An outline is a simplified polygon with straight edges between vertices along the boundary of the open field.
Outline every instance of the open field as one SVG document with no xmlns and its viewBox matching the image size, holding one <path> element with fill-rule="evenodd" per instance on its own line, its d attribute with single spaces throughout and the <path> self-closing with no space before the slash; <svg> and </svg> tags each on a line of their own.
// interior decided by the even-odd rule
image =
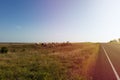
<svg viewBox="0 0 120 80">
<path fill-rule="evenodd" d="M 0 48 L 4 46 L 8 48 L 8 53 L 6 54 L 0 54 L 0 80 L 91 80 L 92 78 L 90 75 L 94 67 L 96 59 L 98 54 L 99 48 L 99 44 L 95 43 L 74 43 L 70 44 L 64 43 L 65 44 L 57 43 L 53 45 L 49 44 L 9 44 L 0 44 Z"/>
</svg>

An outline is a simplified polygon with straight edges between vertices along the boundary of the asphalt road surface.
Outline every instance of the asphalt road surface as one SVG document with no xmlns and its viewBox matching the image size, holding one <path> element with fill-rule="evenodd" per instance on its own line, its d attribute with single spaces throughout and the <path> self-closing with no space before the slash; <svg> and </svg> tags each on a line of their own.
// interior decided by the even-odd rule
<svg viewBox="0 0 120 80">
<path fill-rule="evenodd" d="M 120 80 L 120 44 L 102 44 L 101 43 L 99 52 L 98 57 L 96 63 L 95 68 L 93 72 L 93 80 Z"/>
</svg>

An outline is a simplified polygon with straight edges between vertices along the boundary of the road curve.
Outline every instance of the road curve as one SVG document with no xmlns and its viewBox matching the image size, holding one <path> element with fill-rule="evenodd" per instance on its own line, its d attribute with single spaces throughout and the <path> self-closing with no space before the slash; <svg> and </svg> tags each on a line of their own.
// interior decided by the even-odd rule
<svg viewBox="0 0 120 80">
<path fill-rule="evenodd" d="M 94 70 L 92 76 L 93 74 L 93 80 L 120 80 L 119 78 L 120 76 L 120 44 L 102 44 L 101 43 L 100 48 L 98 56 Z"/>
</svg>

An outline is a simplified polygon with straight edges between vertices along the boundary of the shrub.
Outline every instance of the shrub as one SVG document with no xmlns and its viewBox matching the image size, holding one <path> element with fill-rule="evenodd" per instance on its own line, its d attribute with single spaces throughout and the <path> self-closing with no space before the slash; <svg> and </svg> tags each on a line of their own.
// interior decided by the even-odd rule
<svg viewBox="0 0 120 80">
<path fill-rule="evenodd" d="M 23 52 L 27 49 L 24 48 L 20 51 Z"/>
<path fill-rule="evenodd" d="M 1 47 L 1 48 L 0 52 L 3 53 L 7 53 L 8 52 L 8 48 L 6 47 Z"/>
<path fill-rule="evenodd" d="M 16 49 L 14 49 L 10 51 L 15 52 L 16 52 Z"/>
</svg>

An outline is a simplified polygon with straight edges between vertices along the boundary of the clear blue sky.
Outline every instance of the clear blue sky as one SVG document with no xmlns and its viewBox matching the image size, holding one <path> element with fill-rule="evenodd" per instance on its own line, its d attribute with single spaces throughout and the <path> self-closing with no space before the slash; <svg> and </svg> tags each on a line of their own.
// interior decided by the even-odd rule
<svg viewBox="0 0 120 80">
<path fill-rule="evenodd" d="M 120 36 L 120 0 L 0 0 L 0 42 L 54 42 L 52 41 L 58 42 L 69 41 L 73 42 L 88 41 L 108 41 L 115 38 L 119 38 Z"/>
</svg>

